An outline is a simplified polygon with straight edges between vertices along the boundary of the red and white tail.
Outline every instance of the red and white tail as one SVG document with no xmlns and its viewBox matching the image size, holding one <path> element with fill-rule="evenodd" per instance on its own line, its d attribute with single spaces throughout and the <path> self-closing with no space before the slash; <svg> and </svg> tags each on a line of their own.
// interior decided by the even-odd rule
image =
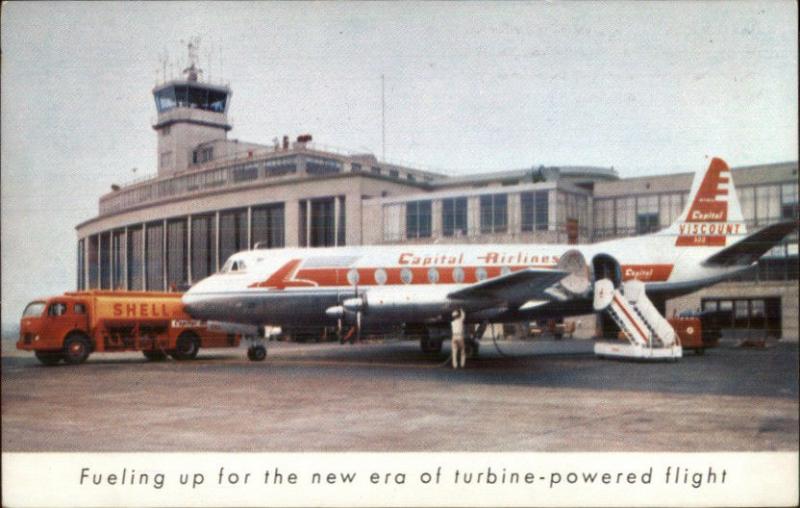
<svg viewBox="0 0 800 508">
<path fill-rule="evenodd" d="M 676 247 L 724 247 L 731 244 L 729 237 L 736 237 L 746 234 L 746 228 L 730 170 L 724 160 L 717 158 L 713 158 L 707 170 L 696 173 L 687 205 L 679 218 L 667 231 L 677 238 L 675 243 Z"/>
</svg>

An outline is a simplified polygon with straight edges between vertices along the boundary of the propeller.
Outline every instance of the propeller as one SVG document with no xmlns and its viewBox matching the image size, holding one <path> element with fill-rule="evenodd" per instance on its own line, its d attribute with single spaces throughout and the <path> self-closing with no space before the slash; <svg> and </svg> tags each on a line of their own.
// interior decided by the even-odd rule
<svg viewBox="0 0 800 508">
<path fill-rule="evenodd" d="M 361 316 L 362 312 L 360 308 L 356 311 L 356 331 L 355 342 L 360 344 L 361 336 Z M 358 289 L 358 283 L 359 281 L 358 272 L 356 271 L 354 287 L 354 298 L 359 298 Z"/>
</svg>

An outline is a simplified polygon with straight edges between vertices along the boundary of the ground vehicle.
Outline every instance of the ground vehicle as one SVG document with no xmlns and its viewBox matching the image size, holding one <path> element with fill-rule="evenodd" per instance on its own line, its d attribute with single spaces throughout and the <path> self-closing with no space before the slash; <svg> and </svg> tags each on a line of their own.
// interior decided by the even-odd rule
<svg viewBox="0 0 800 508">
<path fill-rule="evenodd" d="M 63 295 L 34 301 L 27 306 L 21 319 L 18 349 L 33 351 L 39 361 L 46 365 L 53 365 L 62 360 L 70 364 L 80 364 L 93 352 L 141 351 L 151 361 L 164 360 L 168 354 L 177 360 L 195 359 L 200 347 L 234 347 L 239 345 L 240 336 L 208 329 L 206 322 L 192 319 L 184 312 L 180 293 L 92 291 L 80 292 L 68 292 Z"/>
<path fill-rule="evenodd" d="M 690 311 L 681 313 L 678 317 L 670 318 L 669 321 L 679 335 L 683 349 L 693 349 L 696 354 L 703 354 L 707 348 L 717 347 L 721 336 L 720 329 L 718 322 L 718 312 L 714 311 L 701 311 L 695 312 Z"/>
</svg>

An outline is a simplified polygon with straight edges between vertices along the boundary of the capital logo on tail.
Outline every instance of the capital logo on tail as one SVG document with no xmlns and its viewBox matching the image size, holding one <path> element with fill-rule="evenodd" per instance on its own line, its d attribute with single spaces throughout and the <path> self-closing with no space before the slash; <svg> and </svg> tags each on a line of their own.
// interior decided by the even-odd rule
<svg viewBox="0 0 800 508">
<path fill-rule="evenodd" d="M 676 224 L 678 236 L 675 245 L 680 247 L 697 246 L 722 247 L 726 246 L 728 236 L 745 234 L 746 230 L 733 183 L 730 170 L 722 159 L 714 158 L 698 183 L 698 176 L 695 177 L 689 205 Z"/>
</svg>

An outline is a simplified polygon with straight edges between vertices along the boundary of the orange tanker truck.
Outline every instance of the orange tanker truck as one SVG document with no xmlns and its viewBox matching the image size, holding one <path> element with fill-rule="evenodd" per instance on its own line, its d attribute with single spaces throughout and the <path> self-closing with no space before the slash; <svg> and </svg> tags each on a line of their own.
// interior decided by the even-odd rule
<svg viewBox="0 0 800 508">
<path fill-rule="evenodd" d="M 149 361 L 165 360 L 167 354 L 177 360 L 189 360 L 195 358 L 200 348 L 235 347 L 239 345 L 240 335 L 209 329 L 206 322 L 194 320 L 184 312 L 180 293 L 92 291 L 68 292 L 61 296 L 33 301 L 26 306 L 21 319 L 18 349 L 33 351 L 40 362 L 46 365 L 54 365 L 63 360 L 69 364 L 81 364 L 94 352 L 141 351 Z"/>
</svg>

